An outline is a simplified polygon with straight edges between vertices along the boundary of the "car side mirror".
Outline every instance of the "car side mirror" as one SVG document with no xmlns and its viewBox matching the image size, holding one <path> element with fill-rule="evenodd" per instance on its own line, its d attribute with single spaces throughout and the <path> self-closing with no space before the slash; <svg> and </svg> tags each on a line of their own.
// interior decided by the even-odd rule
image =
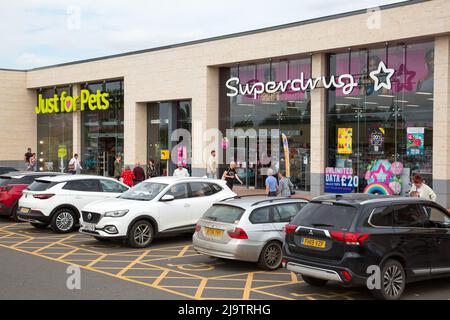
<svg viewBox="0 0 450 320">
<path fill-rule="evenodd" d="M 166 195 L 168 194 L 164 195 L 165 196 L 161 197 L 160 201 L 165 201 L 163 202 L 172 201 L 176 198 L 172 195 Z"/>
</svg>

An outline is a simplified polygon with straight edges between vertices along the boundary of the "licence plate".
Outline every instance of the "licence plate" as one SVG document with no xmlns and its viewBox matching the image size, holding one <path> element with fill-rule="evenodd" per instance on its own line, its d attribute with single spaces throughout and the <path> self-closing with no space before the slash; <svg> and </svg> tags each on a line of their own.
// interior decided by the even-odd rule
<svg viewBox="0 0 450 320">
<path fill-rule="evenodd" d="M 222 236 L 224 231 L 220 229 L 211 228 L 205 227 L 205 234 L 211 236 L 217 237 L 221 237 Z"/>
<path fill-rule="evenodd" d="M 21 207 L 20 210 L 21 213 L 25 214 L 29 213 L 30 209 L 28 208 Z"/>
<path fill-rule="evenodd" d="M 302 238 L 302 245 L 310 247 L 320 248 L 324 249 L 326 246 L 326 241 L 324 240 L 320 240 L 308 238 Z"/>
<path fill-rule="evenodd" d="M 87 230 L 88 231 L 95 231 L 95 224 L 83 224 L 83 229 Z"/>
</svg>

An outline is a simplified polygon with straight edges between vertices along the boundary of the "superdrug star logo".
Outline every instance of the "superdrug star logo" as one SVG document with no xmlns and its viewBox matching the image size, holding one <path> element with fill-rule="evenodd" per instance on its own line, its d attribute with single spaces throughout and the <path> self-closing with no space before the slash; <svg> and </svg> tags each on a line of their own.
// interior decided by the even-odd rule
<svg viewBox="0 0 450 320">
<path fill-rule="evenodd" d="M 371 72 L 370 71 L 370 76 L 374 82 L 374 90 L 377 91 L 383 88 L 388 89 L 386 90 L 391 90 L 392 85 L 391 84 L 391 79 L 395 71 L 394 69 L 387 68 L 383 61 L 382 60 L 379 64 L 378 69 Z"/>
</svg>

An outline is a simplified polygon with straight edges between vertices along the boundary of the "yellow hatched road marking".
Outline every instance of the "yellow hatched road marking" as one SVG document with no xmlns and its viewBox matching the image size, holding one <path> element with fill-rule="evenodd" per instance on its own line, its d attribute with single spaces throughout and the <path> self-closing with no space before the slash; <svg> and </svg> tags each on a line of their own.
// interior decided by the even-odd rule
<svg viewBox="0 0 450 320">
<path fill-rule="evenodd" d="M 135 265 L 144 257 L 148 254 L 150 250 L 145 250 L 142 254 L 132 261 L 116 275 L 118 276 L 122 276 L 124 274 L 131 268 Z"/>
<path fill-rule="evenodd" d="M 80 268 L 91 271 L 114 277 L 122 280 L 144 285 L 144 286 L 156 288 L 167 292 L 187 298 L 192 299 L 193 296 L 172 290 L 168 288 L 160 287 L 162 286 L 155 287 L 145 282 L 139 281 L 125 277 L 112 274 L 101 270 L 97 270 L 100 268 L 94 268 L 81 265 L 75 264 L 79 266 Z M 34 252 L 30 252 L 22 250 L 19 248 L 15 248 L 11 250 L 14 250 L 26 253 L 49 260 L 62 263 L 69 265 L 73 265 L 74 263 L 69 262 L 64 260 L 58 261 L 57 259 L 39 254 Z M 0 246 L 5 248 L 10 249 L 10 247 L 0 244 Z"/>
<path fill-rule="evenodd" d="M 248 298 L 249 300 L 252 284 L 252 282 L 254 274 L 253 272 L 248 273 L 248 274 L 245 286 L 243 295 L 243 299 L 247 300 Z"/>
<path fill-rule="evenodd" d="M 156 278 L 152 285 L 154 286 L 158 286 L 160 283 L 167 275 L 170 271 L 168 270 L 164 270 L 160 275 L 158 278 Z"/>
<path fill-rule="evenodd" d="M 72 235 L 68 236 L 57 241 L 49 244 L 34 251 L 34 253 L 38 253 L 42 251 L 55 245 L 56 244 L 61 244 L 61 242 L 67 239 L 69 239 L 75 236 L 76 235 Z"/>
<path fill-rule="evenodd" d="M 104 254 L 102 255 L 101 255 L 97 258 L 91 261 L 87 266 L 87 267 L 91 267 L 100 261 L 108 255 Z"/>
<path fill-rule="evenodd" d="M 203 278 L 200 283 L 195 294 L 194 298 L 197 299 L 201 299 L 202 295 L 207 283 L 208 279 L 204 278 Z"/>
<path fill-rule="evenodd" d="M 181 250 L 177 256 L 178 257 L 184 257 L 182 256 L 186 253 L 190 246 L 188 245 L 186 246 Z"/>
<path fill-rule="evenodd" d="M 78 252 L 78 249 L 74 249 L 70 251 L 65 253 L 58 258 L 58 260 L 61 260 L 70 255 L 76 252 L 77 250 Z"/>
<path fill-rule="evenodd" d="M 266 295 L 277 298 L 287 300 L 294 300 L 296 299 L 292 298 L 275 294 L 269 292 L 261 291 L 257 289 L 253 288 L 252 291 L 253 292 L 261 294 Z"/>
</svg>

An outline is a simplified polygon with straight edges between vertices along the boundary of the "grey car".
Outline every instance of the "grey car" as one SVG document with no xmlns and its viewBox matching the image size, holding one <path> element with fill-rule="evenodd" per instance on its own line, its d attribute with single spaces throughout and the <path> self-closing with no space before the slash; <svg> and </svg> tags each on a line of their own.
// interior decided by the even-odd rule
<svg viewBox="0 0 450 320">
<path fill-rule="evenodd" d="M 282 259 L 282 246 L 285 238 L 284 227 L 308 202 L 307 200 L 290 198 L 270 198 L 265 196 L 235 197 L 218 202 L 208 209 L 198 222 L 193 237 L 193 244 L 196 251 L 202 254 L 215 257 L 244 261 L 257 262 L 259 267 L 268 270 L 274 270 L 280 267 Z"/>
</svg>

